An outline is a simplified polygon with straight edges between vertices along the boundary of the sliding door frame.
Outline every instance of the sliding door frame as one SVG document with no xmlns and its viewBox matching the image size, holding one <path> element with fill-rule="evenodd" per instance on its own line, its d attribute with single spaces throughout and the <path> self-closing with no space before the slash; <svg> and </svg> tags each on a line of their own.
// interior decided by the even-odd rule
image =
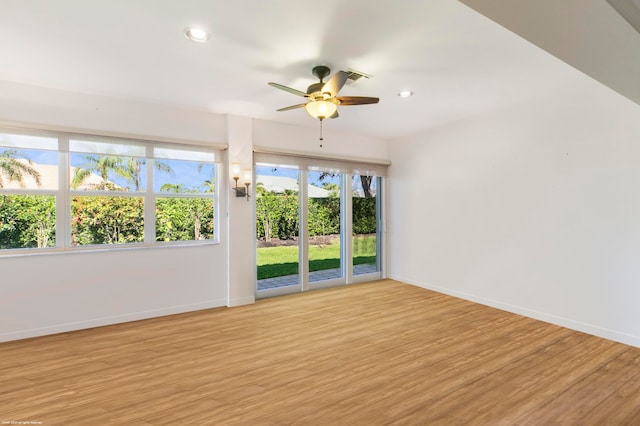
<svg viewBox="0 0 640 426">
<path fill-rule="evenodd" d="M 256 299 L 264 298 L 350 284 L 376 280 L 384 277 L 383 225 L 384 221 L 384 178 L 380 173 L 370 174 L 360 173 L 366 176 L 374 176 L 377 181 L 376 208 L 376 272 L 357 275 L 353 275 L 353 190 L 352 181 L 354 177 L 359 175 L 346 171 L 340 171 L 340 235 L 341 277 L 313 282 L 309 282 L 309 221 L 308 176 L 310 169 L 297 165 L 298 180 L 298 213 L 299 221 L 298 244 L 298 284 L 262 290 L 258 290 L 256 279 L 255 290 Z M 268 160 L 258 162 L 254 161 L 254 182 L 257 182 L 256 167 L 271 164 Z M 390 163 L 384 162 L 372 163 L 373 167 L 385 167 Z M 253 185 L 254 200 L 256 195 L 256 185 Z M 306 161 L 315 157 L 302 156 Z M 326 162 L 332 159 L 321 158 L 318 160 Z M 281 154 L 287 157 L 296 157 L 291 154 Z M 267 153 L 269 157 L 279 153 Z M 293 167 L 296 162 L 286 163 Z M 340 163 L 346 160 L 335 160 Z"/>
<path fill-rule="evenodd" d="M 384 269 L 385 261 L 385 250 L 383 250 L 384 238 L 384 232 L 385 205 L 384 201 L 385 191 L 385 179 L 376 175 L 377 182 L 376 205 L 376 272 L 364 274 L 355 275 L 351 272 L 348 283 L 359 283 L 373 281 L 379 279 L 386 278 L 386 274 Z M 351 257 L 349 261 L 351 269 L 353 267 L 353 261 Z M 353 240 L 350 236 L 351 248 Z"/>
</svg>

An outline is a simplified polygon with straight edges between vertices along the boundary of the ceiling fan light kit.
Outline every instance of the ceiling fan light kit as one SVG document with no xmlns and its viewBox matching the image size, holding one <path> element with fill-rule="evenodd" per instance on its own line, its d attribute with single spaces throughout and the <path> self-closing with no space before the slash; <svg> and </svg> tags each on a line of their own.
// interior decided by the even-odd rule
<svg viewBox="0 0 640 426">
<path fill-rule="evenodd" d="M 337 110 L 337 105 L 329 101 L 321 100 L 313 101 L 305 104 L 305 109 L 310 116 L 314 118 L 322 120 L 326 118 L 331 117 Z"/>
<path fill-rule="evenodd" d="M 325 66 L 321 65 L 313 67 L 312 74 L 317 77 L 320 81 L 309 86 L 305 92 L 272 82 L 268 83 L 271 86 L 298 96 L 307 98 L 308 102 L 278 109 L 277 111 L 287 111 L 304 107 L 308 114 L 315 119 L 319 119 L 322 126 L 322 120 L 328 118 L 338 118 L 338 105 L 350 106 L 355 105 L 372 104 L 380 102 L 378 97 L 365 97 L 345 96 L 337 97 L 338 93 L 350 78 L 354 79 L 355 71 L 337 71 L 325 84 L 324 79 L 330 75 L 330 69 Z M 360 77 L 371 78 L 370 74 L 358 73 Z M 323 140 L 321 133 L 320 140 Z"/>
</svg>

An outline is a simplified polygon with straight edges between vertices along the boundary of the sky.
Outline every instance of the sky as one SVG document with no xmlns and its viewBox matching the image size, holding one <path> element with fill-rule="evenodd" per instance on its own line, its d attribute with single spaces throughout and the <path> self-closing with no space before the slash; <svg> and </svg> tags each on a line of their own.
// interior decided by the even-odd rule
<svg viewBox="0 0 640 426">
<path fill-rule="evenodd" d="M 160 188 L 166 183 L 183 185 L 185 189 L 189 190 L 196 189 L 204 192 L 207 188 L 204 184 L 206 180 L 213 181 L 213 165 L 194 161 L 176 160 L 160 160 L 166 165 L 170 167 L 171 173 L 160 171 L 156 171 L 154 178 L 154 188 L 155 192 L 160 192 Z M 43 164 L 54 165 L 58 163 L 58 152 L 52 151 L 24 149 L 9 148 L 7 149 L 16 150 L 23 154 L 35 164 Z M 87 154 L 70 153 L 70 166 L 77 167 L 89 168 L 86 158 Z M 128 187 L 133 190 L 132 184 L 112 171 L 109 171 L 109 181 L 110 181 L 121 187 Z M 145 182 L 146 174 L 143 166 L 140 174 L 141 178 L 141 182 Z M 5 149 L 0 148 L 0 152 Z M 143 186 L 140 190 L 145 190 Z M 91 171 L 95 174 L 99 173 Z"/>
<path fill-rule="evenodd" d="M 181 185 L 186 190 L 205 191 L 209 188 L 205 185 L 205 181 L 213 181 L 213 165 L 195 161 L 179 160 L 159 160 L 171 169 L 171 173 L 157 170 L 154 175 L 154 191 L 158 193 L 164 184 L 174 184 Z M 57 164 L 58 158 L 58 152 L 32 149 L 5 148 L 18 150 L 23 153 L 36 164 Z M 258 176 L 262 175 L 281 176 L 298 179 L 298 169 L 285 167 L 257 166 L 255 172 Z M 309 184 L 321 187 L 329 183 L 340 184 L 340 176 L 327 176 L 320 180 L 321 172 L 310 171 L 308 175 Z M 70 153 L 70 166 L 88 168 L 88 164 L 86 158 L 88 154 Z M 110 171 L 109 176 L 110 181 L 121 187 L 127 187 L 133 190 L 132 184 L 125 179 Z M 360 179 L 353 179 L 353 190 L 361 189 Z M 146 174 L 143 166 L 140 175 L 144 186 L 140 190 L 145 190 L 144 185 Z M 142 157 L 141 161 L 146 161 Z"/>
<path fill-rule="evenodd" d="M 260 166 L 256 166 L 256 175 L 265 175 L 289 177 L 298 180 L 298 169 L 279 166 L 278 167 Z M 340 185 L 340 175 L 332 176 L 327 176 L 320 180 L 321 172 L 309 171 L 308 178 L 308 184 L 323 188 L 325 184 L 331 183 Z M 352 180 L 352 188 L 355 193 L 363 193 L 362 189 L 361 180 L 355 176 Z M 375 190 L 375 179 L 371 188 Z"/>
<path fill-rule="evenodd" d="M 292 178 L 298 180 L 298 168 L 289 168 L 278 166 L 277 168 L 266 166 L 256 166 L 256 175 L 282 176 Z M 326 177 L 320 181 L 320 172 L 309 172 L 308 181 L 309 179 L 309 184 L 314 185 L 319 187 L 323 187 L 325 183 L 332 183 L 339 184 L 340 182 L 339 176 L 331 177 Z"/>
</svg>

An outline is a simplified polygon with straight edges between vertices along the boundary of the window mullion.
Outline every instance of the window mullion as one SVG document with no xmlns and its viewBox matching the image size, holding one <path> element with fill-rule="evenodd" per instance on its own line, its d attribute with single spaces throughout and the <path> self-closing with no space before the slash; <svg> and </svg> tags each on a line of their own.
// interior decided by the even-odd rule
<svg viewBox="0 0 640 426">
<path fill-rule="evenodd" d="M 299 241 L 299 273 L 303 291 L 307 291 L 309 288 L 309 241 L 308 218 L 308 171 L 300 169 L 298 172 L 299 180 L 299 227 L 298 235 Z"/>
<path fill-rule="evenodd" d="M 69 191 L 69 138 L 66 136 L 60 136 L 58 139 L 58 187 L 56 199 L 56 247 L 61 248 L 68 248 L 71 244 L 71 197 Z"/>
<path fill-rule="evenodd" d="M 382 248 L 384 241 L 384 236 L 386 235 L 386 231 L 384 223 L 386 213 L 385 210 L 385 205 L 383 201 L 385 196 L 385 180 L 380 177 L 376 177 L 376 186 L 377 190 L 376 199 L 376 213 L 377 217 L 376 236 L 376 251 L 377 271 L 381 273 L 381 278 L 385 278 L 385 270 L 384 265 L 386 264 L 385 260 L 386 252 Z"/>
<path fill-rule="evenodd" d="M 153 146 L 146 146 L 146 190 L 144 196 L 144 239 L 145 243 L 153 243 L 156 239 L 156 223 L 155 216 L 156 212 L 155 203 L 154 178 L 155 164 L 155 160 L 153 157 Z"/>
<path fill-rule="evenodd" d="M 353 206 L 352 197 L 353 193 L 352 182 L 352 174 L 347 173 L 343 175 L 343 189 L 342 194 L 343 198 L 341 215 L 342 217 L 342 232 L 343 262 L 344 274 L 347 284 L 353 283 L 353 243 L 352 204 Z"/>
</svg>

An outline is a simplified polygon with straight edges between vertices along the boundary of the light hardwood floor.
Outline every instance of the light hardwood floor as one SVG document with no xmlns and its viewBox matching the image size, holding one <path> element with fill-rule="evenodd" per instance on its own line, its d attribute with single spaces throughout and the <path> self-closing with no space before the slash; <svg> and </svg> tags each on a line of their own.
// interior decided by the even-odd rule
<svg viewBox="0 0 640 426">
<path fill-rule="evenodd" d="M 259 301 L 254 305 L 210 310 L 0 344 L 0 422 L 33 421 L 48 425 L 161 425 L 165 424 L 222 425 L 326 425 L 541 424 L 621 424 L 640 425 L 640 349 L 620 344 L 393 281 L 385 280 Z"/>
</svg>

